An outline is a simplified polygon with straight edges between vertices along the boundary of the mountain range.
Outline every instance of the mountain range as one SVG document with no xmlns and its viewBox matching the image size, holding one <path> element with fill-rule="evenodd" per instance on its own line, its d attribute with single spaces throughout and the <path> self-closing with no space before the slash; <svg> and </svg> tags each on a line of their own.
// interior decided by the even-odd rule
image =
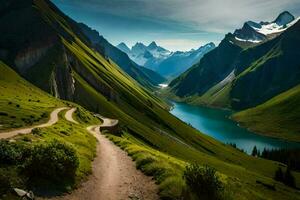
<svg viewBox="0 0 300 200">
<path fill-rule="evenodd" d="M 168 79 L 175 78 L 194 64 L 198 62 L 203 56 L 210 51 L 216 47 L 213 43 L 209 43 L 196 49 L 197 50 L 193 49 L 189 51 L 180 51 L 172 52 L 164 48 L 159 46 L 154 42 L 152 42 L 147 46 L 142 43 L 136 43 L 131 49 L 124 43 L 120 43 L 117 47 L 128 55 L 134 61 L 140 65 L 152 70 L 158 73 L 162 76 Z"/>
<path fill-rule="evenodd" d="M 300 53 L 299 49 L 300 43 L 300 22 L 287 12 L 283 12 L 271 23 L 263 23 L 262 27 L 272 25 L 275 31 L 267 29 L 273 35 L 269 38 L 267 34 L 258 33 L 251 28 L 251 34 L 246 34 L 245 30 L 245 26 L 249 28 L 249 22 L 246 23 L 242 29 L 238 29 L 233 33 L 228 33 L 217 48 L 208 53 L 196 64 L 169 84 L 170 88 L 165 91 L 170 97 L 193 104 L 210 106 L 233 109 L 238 111 L 248 109 L 240 114 L 235 114 L 233 118 L 237 120 L 248 128 L 267 135 L 272 135 L 273 137 L 294 139 L 299 132 L 296 121 L 300 118 L 299 113 L 289 112 L 289 108 L 298 108 L 299 104 L 291 99 L 297 95 L 298 90 L 294 89 L 292 93 L 288 91 L 300 84 L 300 64 L 299 59 Z M 237 40 L 237 35 L 244 36 L 244 40 Z M 293 96 L 283 95 L 284 91 Z M 284 27 L 284 29 L 277 29 L 278 26 Z M 263 36 L 260 41 L 258 35 Z M 269 120 L 262 120 L 265 116 Z M 252 42 L 255 40 L 260 42 Z"/>
<path fill-rule="evenodd" d="M 108 42 L 104 37 L 100 35 L 98 31 L 92 29 L 86 25 L 82 23 L 78 23 L 79 27 L 80 27 L 82 32 L 86 35 L 91 42 L 93 46 L 96 50 L 100 52 L 107 57 L 111 58 L 114 62 L 118 65 L 127 73 L 133 78 L 138 81 L 141 85 L 150 89 L 157 87 L 157 85 L 166 81 L 166 79 L 157 73 L 151 70 L 138 65 L 129 58 L 127 54 L 123 52 Z"/>
</svg>

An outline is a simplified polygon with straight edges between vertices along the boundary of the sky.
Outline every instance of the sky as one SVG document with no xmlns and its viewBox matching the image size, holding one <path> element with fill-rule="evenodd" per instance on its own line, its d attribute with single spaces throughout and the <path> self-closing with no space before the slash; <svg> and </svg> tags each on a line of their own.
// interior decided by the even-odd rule
<svg viewBox="0 0 300 200">
<path fill-rule="evenodd" d="M 259 22 L 262 21 L 272 21 L 282 12 L 286 10 L 290 12 L 296 17 L 300 16 L 300 0 L 52 0 L 62 11 L 75 20 L 86 24 L 96 30 L 114 45 L 124 42 L 130 47 L 137 42 L 142 42 L 146 45 L 154 41 L 159 45 L 173 51 L 181 50 L 182 51 L 199 48 L 200 46 L 210 42 L 218 43 L 223 39 L 225 34 L 233 31 L 238 28 L 242 27 L 243 23 L 250 20 Z"/>
</svg>

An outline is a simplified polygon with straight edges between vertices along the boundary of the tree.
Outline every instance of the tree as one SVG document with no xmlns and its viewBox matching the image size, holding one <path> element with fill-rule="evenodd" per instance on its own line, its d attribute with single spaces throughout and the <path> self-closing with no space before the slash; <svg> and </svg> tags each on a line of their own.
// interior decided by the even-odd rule
<svg viewBox="0 0 300 200">
<path fill-rule="evenodd" d="M 258 155 L 258 151 L 256 146 L 255 145 L 252 151 L 252 156 L 257 156 Z"/>
</svg>

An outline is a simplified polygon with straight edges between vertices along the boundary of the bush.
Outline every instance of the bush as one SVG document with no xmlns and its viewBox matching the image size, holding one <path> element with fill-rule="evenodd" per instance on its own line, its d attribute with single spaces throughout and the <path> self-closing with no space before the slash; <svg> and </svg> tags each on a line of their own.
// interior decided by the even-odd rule
<svg viewBox="0 0 300 200">
<path fill-rule="evenodd" d="M 3 165 L 9 165 L 14 164 L 18 162 L 18 160 L 20 160 L 22 156 L 22 154 L 20 150 L 17 146 L 17 145 L 10 143 L 9 142 L 4 140 L 0 140 L 0 164 Z"/>
<path fill-rule="evenodd" d="M 34 128 L 33 130 L 32 128 L 32 133 L 33 135 L 37 135 L 41 136 L 42 134 L 42 132 L 40 128 Z"/>
<path fill-rule="evenodd" d="M 295 188 L 296 186 L 295 179 L 290 170 L 290 167 L 288 166 L 285 173 L 283 173 L 282 169 L 280 167 L 276 170 L 274 179 L 277 181 L 279 181 L 283 183 L 288 186 Z"/>
<path fill-rule="evenodd" d="M 183 176 L 189 189 L 195 194 L 196 194 L 199 199 L 208 199 L 210 200 L 221 199 L 222 194 L 224 189 L 223 186 L 222 182 L 221 182 L 216 174 L 216 170 L 215 169 L 208 166 L 202 167 L 200 165 L 196 164 L 192 164 L 188 166 L 187 166 L 184 172 L 184 176 Z"/>
<path fill-rule="evenodd" d="M 0 171 L 1 172 L 0 175 L 0 197 L 8 192 L 11 188 L 9 177 L 5 175 Z"/>
<path fill-rule="evenodd" d="M 27 161 L 24 168 L 26 173 L 28 173 L 30 178 L 43 178 L 52 181 L 57 182 L 63 179 L 72 180 L 75 176 L 75 172 L 79 165 L 79 160 L 74 149 L 66 144 L 55 140 L 47 144 L 43 144 L 37 145 L 32 149 L 31 158 Z"/>
</svg>

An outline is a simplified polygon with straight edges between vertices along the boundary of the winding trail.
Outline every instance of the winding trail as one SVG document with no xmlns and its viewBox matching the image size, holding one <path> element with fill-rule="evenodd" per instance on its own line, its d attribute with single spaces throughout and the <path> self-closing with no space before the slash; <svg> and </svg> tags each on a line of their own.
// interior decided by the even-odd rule
<svg viewBox="0 0 300 200">
<path fill-rule="evenodd" d="M 86 128 L 91 134 L 95 136 L 98 142 L 96 155 L 97 155 L 93 163 L 93 173 L 86 182 L 85 182 L 76 190 L 70 194 L 61 197 L 57 197 L 54 199 L 67 200 L 124 200 L 128 199 L 141 200 L 157 200 L 159 199 L 157 186 L 151 178 L 144 175 L 141 171 L 137 170 L 135 164 L 129 156 L 125 152 L 115 145 L 103 135 L 100 132 L 101 127 L 114 126 L 118 124 L 118 120 L 111 119 L 96 115 L 104 121 L 101 125 L 90 126 Z M 72 117 L 72 113 L 76 110 L 70 109 L 68 115 Z M 66 118 L 70 122 L 76 121 L 74 119 Z"/>
<path fill-rule="evenodd" d="M 61 107 L 56 109 L 51 112 L 49 121 L 43 124 L 37 125 L 32 127 L 19 129 L 13 130 L 6 132 L 0 132 L 0 139 L 7 139 L 15 136 L 21 134 L 27 134 L 31 133 L 31 131 L 35 128 L 39 128 L 48 127 L 54 125 L 56 123 L 57 123 L 59 117 L 58 116 L 59 112 L 61 112 L 63 110 L 68 109 L 68 107 Z"/>
<path fill-rule="evenodd" d="M 76 124 L 80 124 L 75 120 L 73 118 L 73 113 L 78 109 L 76 108 L 72 108 L 66 112 L 65 115 L 66 120 L 70 121 L 71 122 Z"/>
</svg>

